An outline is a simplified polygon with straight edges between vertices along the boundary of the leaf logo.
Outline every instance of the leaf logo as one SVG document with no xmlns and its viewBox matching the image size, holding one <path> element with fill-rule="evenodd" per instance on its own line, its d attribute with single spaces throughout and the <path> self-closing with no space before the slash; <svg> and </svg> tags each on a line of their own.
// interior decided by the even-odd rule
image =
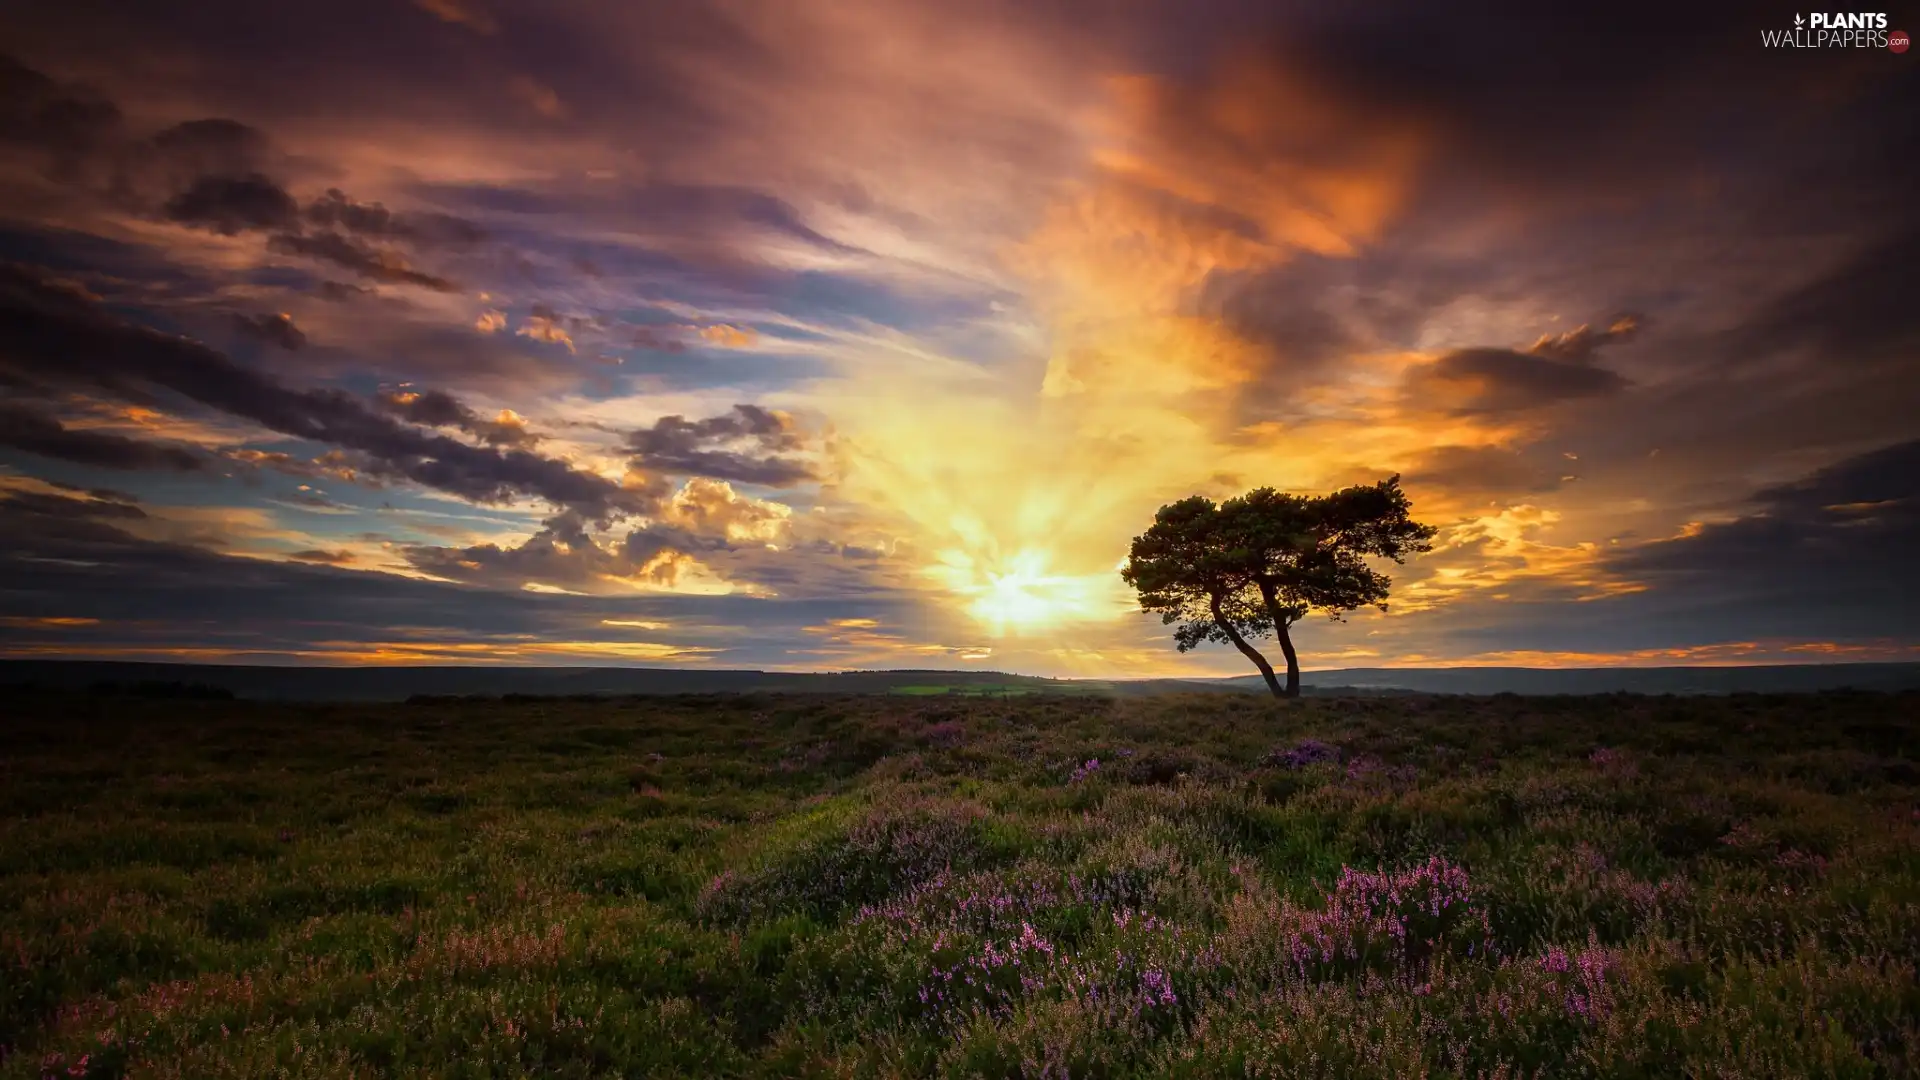
<svg viewBox="0 0 1920 1080">
<path fill-rule="evenodd" d="M 1802 28 L 1804 24 L 1804 20 L 1801 14 L 1796 13 L 1794 19 L 1794 24 L 1796 29 Z"/>
</svg>

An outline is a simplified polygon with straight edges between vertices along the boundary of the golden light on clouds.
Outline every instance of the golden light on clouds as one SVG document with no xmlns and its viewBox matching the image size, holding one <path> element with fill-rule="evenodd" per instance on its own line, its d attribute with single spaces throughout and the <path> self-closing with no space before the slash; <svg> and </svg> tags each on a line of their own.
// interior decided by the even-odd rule
<svg viewBox="0 0 1920 1080">
<path fill-rule="evenodd" d="M 1646 586 L 1606 572 L 1600 563 L 1601 545 L 1588 540 L 1562 546 L 1545 542 L 1536 535 L 1561 521 L 1561 513 L 1530 504 L 1520 504 L 1466 519 L 1444 530 L 1435 542 L 1433 554 L 1427 558 L 1432 574 L 1395 591 L 1391 612 L 1402 616 L 1427 611 L 1472 593 L 1495 593 L 1525 579 L 1547 581 L 1576 591 L 1576 599 L 1591 599 L 1640 591 Z"/>
<path fill-rule="evenodd" d="M 697 662 L 717 651 L 711 648 L 640 642 L 550 640 L 533 642 L 455 641 L 319 641 L 309 648 L 253 648 L 245 646 L 221 646 L 21 644 L 0 645 L 0 655 L 31 656 L 58 654 L 105 659 L 159 659 L 186 662 L 216 663 L 264 655 L 335 664 L 413 665 L 636 661 L 645 662 Z"/>
<path fill-rule="evenodd" d="M 1100 635 L 1135 607 L 1113 566 L 1157 507 L 1220 475 L 1279 484 L 1323 484 L 1353 465 L 1349 425 L 1333 425 L 1318 438 L 1251 438 L 1236 426 L 1236 407 L 1250 382 L 1275 361 L 1266 348 L 1191 310 L 1196 291 L 1212 272 L 1273 266 L 1302 251 L 1344 257 L 1387 222 L 1414 163 L 1419 141 L 1402 133 L 1373 131 L 1308 102 L 1281 81 L 1250 66 L 1195 95 L 1151 79 L 1115 79 L 1084 179 L 1065 188 L 1007 260 L 1026 288 L 1044 352 L 1031 376 L 993 379 L 862 378 L 862 386 L 833 403 L 847 468 L 835 493 L 891 518 L 922 561 L 922 575 L 977 626 L 995 637 Z M 1432 433 L 1409 431 L 1392 440 L 1397 451 L 1432 445 Z M 1388 394 L 1386 379 L 1352 392 L 1368 408 Z M 1377 417 L 1363 418 L 1371 440 L 1358 453 L 1380 455 Z"/>
</svg>

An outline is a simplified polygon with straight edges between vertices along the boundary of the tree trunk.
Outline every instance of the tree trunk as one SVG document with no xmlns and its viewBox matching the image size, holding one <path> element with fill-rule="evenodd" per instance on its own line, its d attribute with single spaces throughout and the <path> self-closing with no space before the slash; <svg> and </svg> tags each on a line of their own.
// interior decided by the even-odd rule
<svg viewBox="0 0 1920 1080">
<path fill-rule="evenodd" d="M 1211 608 L 1216 623 L 1231 641 L 1259 670 L 1274 697 L 1297 696 L 1297 671 L 1290 666 L 1290 682 L 1292 693 L 1284 691 L 1271 666 L 1262 654 L 1245 639 L 1221 613 L 1220 600 L 1217 596 L 1211 599 Z M 1290 643 L 1284 645 L 1291 659 L 1292 650 Z"/>
<path fill-rule="evenodd" d="M 1276 632 L 1287 666 L 1287 677 L 1284 696 L 1291 698 L 1299 697 L 1300 692 L 1300 671 L 1298 657 L 1290 637 L 1287 626 L 1284 622 L 1276 622 Z"/>
<path fill-rule="evenodd" d="M 1289 698 L 1298 697 L 1300 692 L 1300 673 L 1298 657 L 1288 631 L 1290 622 L 1280 608 L 1272 586 L 1260 582 L 1259 587 L 1263 600 L 1274 625 L 1275 632 L 1287 664 L 1287 678 L 1284 696 Z M 1281 691 L 1275 689 L 1276 696 L 1281 696 Z"/>
</svg>

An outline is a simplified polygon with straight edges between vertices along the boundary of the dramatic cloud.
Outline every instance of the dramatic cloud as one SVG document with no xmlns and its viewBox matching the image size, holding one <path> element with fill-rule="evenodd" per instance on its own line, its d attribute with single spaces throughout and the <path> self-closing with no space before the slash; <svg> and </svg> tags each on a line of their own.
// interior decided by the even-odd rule
<svg viewBox="0 0 1920 1080">
<path fill-rule="evenodd" d="M 179 447 L 163 446 L 115 434 L 69 429 L 54 417 L 17 405 L 0 405 L 0 444 L 34 454 L 84 465 L 121 470 L 161 469 L 179 471 L 198 471 L 206 465 L 200 456 Z"/>
<path fill-rule="evenodd" d="M 776 487 L 790 486 L 815 477 L 812 469 L 800 459 L 776 455 L 803 450 L 804 442 L 789 415 L 750 404 L 737 404 L 729 414 L 693 421 L 677 415 L 663 417 L 650 428 L 631 433 L 627 441 L 635 466 L 670 475 L 692 475 Z"/>
<path fill-rule="evenodd" d="M 448 280 L 411 268 L 405 259 L 391 252 L 381 251 L 345 235 L 333 231 L 313 234 L 280 234 L 272 237 L 268 244 L 272 250 L 332 263 L 367 278 L 385 283 L 414 285 L 442 292 L 457 292 L 458 286 Z"/>
<path fill-rule="evenodd" d="M 650 518 L 629 529 L 596 529 L 578 514 L 557 514 L 519 545 L 483 544 L 461 548 L 415 545 L 404 552 L 409 565 L 434 577 L 502 588 L 542 588 L 597 595 L 630 595 L 636 592 L 777 597 L 787 601 L 831 598 L 896 601 L 910 593 L 909 582 L 885 552 L 862 547 L 836 534 L 833 523 L 796 516 L 787 505 L 746 496 L 724 481 L 695 477 L 663 500 Z"/>
<path fill-rule="evenodd" d="M 371 294 L 372 289 L 334 281 L 326 281 L 321 283 L 316 293 L 321 299 L 331 302 L 342 303 Z"/>
<path fill-rule="evenodd" d="M 247 230 L 271 230 L 294 224 L 298 211 L 292 197 L 267 177 L 256 173 L 240 177 L 204 176 L 194 181 L 190 187 L 169 199 L 164 207 L 165 215 L 175 221 L 207 227 L 228 235 Z"/>
<path fill-rule="evenodd" d="M 1662 601 L 1739 620 L 1755 632 L 1792 633 L 1817 622 L 1816 633 L 1906 637 L 1920 634 L 1920 617 L 1909 604 L 1886 602 L 1887 598 L 1920 596 L 1920 567 L 1912 556 L 1920 547 L 1920 441 L 1907 441 L 1848 459 L 1799 480 L 1759 490 L 1735 518 L 1707 523 L 1690 523 L 1676 537 L 1623 550 L 1611 562 L 1616 572 L 1649 585 Z"/>
<path fill-rule="evenodd" d="M 351 564 L 357 560 L 349 551 L 330 551 L 318 549 L 308 549 L 291 553 L 288 557 L 292 561 L 331 566 L 343 566 Z"/>
<path fill-rule="evenodd" d="M 485 230 L 473 222 L 442 213 L 394 213 L 379 203 L 358 203 L 336 188 L 331 188 L 306 208 L 305 217 L 312 225 L 329 229 L 337 228 L 362 235 L 386 237 L 418 243 L 460 246 L 476 243 L 487 238 Z"/>
<path fill-rule="evenodd" d="M 1633 318 L 1623 317 L 1599 333 L 1584 325 L 1560 335 L 1545 335 L 1524 352 L 1497 348 L 1470 348 L 1451 351 L 1408 372 L 1404 387 L 1406 398 L 1417 406 L 1466 415 L 1516 413 L 1569 400 L 1607 396 L 1624 390 L 1628 382 L 1619 374 L 1593 363 L 1598 348 L 1631 338 L 1639 326 Z"/>
<path fill-rule="evenodd" d="M 646 493 L 525 450 L 477 447 L 399 423 L 338 390 L 295 390 L 239 365 L 205 346 L 120 322 L 89 302 L 16 270 L 0 270 L 0 373 L 31 385 L 84 387 L 104 392 L 137 393 L 142 386 L 163 389 L 284 434 L 364 454 L 369 473 L 399 477 L 480 502 L 497 503 L 519 494 L 598 515 L 646 506 Z"/>
<path fill-rule="evenodd" d="M 1577 364 L 1591 363 L 1600 348 L 1630 339 L 1640 331 L 1640 319 L 1631 315 L 1623 315 L 1612 321 L 1606 328 L 1596 331 L 1589 325 L 1583 324 L 1573 330 L 1557 335 L 1544 335 L 1527 350 L 1530 355 Z"/>
<path fill-rule="evenodd" d="M 276 173 L 296 167 L 259 129 L 230 118 L 207 118 L 180 122 L 140 140 L 123 131 L 118 108 L 84 88 L 66 87 L 8 58 L 0 57 L 0 82 L 21 96 L 0 119 L 0 137 L 46 150 L 45 174 L 64 188 L 91 194 L 102 204 L 233 237 L 246 233 L 269 234 L 270 250 L 328 262 L 382 283 L 411 285 L 445 292 L 457 289 L 448 279 L 419 270 L 396 250 L 372 246 L 365 238 L 406 243 L 415 247 L 467 247 L 485 238 L 485 231 L 471 221 L 435 211 L 395 213 L 379 203 L 358 203 L 338 188 L 329 188 L 303 210 Z"/>
<path fill-rule="evenodd" d="M 19 149 L 34 150 L 44 156 L 38 164 L 62 179 L 79 180 L 88 165 L 120 139 L 121 112 L 111 101 L 83 87 L 65 86 L 5 55 L 0 55 L 0 139 Z"/>
<path fill-rule="evenodd" d="M 284 313 L 277 314 L 235 315 L 235 326 L 248 336 L 276 345 L 289 351 L 297 351 L 308 343 L 306 336 L 295 324 L 291 316 Z"/>
<path fill-rule="evenodd" d="M 1912 65 L 1882 49 L 1761 49 L 1781 15 L 1737 4 L 1541 6 L 1490 17 L 1397 0 L 1369 9 L 1207 2 L 530 4 L 529 0 L 347 0 L 326 18 L 234 0 L 27 6 L 0 18 L 0 207 L 0 586 L 22 612 L 0 635 L 13 650 L 345 659 L 894 664 L 977 656 L 1016 670 L 1117 675 L 1239 670 L 1232 653 L 1173 654 L 1113 569 L 1161 503 L 1267 485 L 1309 493 L 1401 473 L 1437 550 L 1396 569 L 1392 611 L 1302 631 L 1309 663 L 1572 662 L 1849 654 L 1913 641 L 1909 444 L 1920 403 L 1920 338 L 1908 311 L 1920 223 L 1909 188 L 1920 143 Z"/>
<path fill-rule="evenodd" d="M 469 407 L 444 392 L 431 390 L 424 392 L 405 391 L 380 395 L 379 402 L 390 411 L 415 423 L 428 426 L 457 428 L 493 446 L 530 447 L 540 441 L 540 436 L 528 430 L 523 418 L 509 410 L 503 410 L 492 419 L 482 418 Z"/>
<path fill-rule="evenodd" d="M 1410 373 L 1405 390 L 1410 400 L 1461 414 L 1516 412 L 1571 399 L 1601 396 L 1617 392 L 1626 385 L 1622 376 L 1602 368 L 1503 349 L 1476 348 L 1452 351 Z"/>
</svg>

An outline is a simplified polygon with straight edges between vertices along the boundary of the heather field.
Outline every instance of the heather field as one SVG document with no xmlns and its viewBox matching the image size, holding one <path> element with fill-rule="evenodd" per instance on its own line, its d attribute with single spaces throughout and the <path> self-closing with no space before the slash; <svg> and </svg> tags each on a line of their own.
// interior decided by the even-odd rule
<svg viewBox="0 0 1920 1080">
<path fill-rule="evenodd" d="M 1111 698 L 1041 696 L 744 696 L 309 706 L 47 695 L 8 699 L 0 739 L 0 1077 L 700 1076 L 1179 1077 L 1888 1077 L 1920 1074 L 1920 696 L 1856 694 L 1709 698 L 1322 698 L 1283 704 L 1245 694 Z"/>
</svg>

